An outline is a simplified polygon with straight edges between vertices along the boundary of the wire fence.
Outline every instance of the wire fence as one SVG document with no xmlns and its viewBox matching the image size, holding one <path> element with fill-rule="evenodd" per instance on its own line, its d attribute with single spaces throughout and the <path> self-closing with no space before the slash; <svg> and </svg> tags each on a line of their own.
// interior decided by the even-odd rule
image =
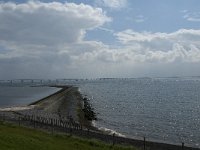
<svg viewBox="0 0 200 150">
<path fill-rule="evenodd" d="M 28 112 L 28 114 L 25 110 L 25 112 L 0 112 L 0 120 L 3 121 L 11 122 L 19 125 L 20 126 L 25 126 L 33 128 L 43 129 L 46 130 L 52 134 L 62 132 L 60 133 L 65 133 L 71 135 L 79 136 L 89 138 L 99 139 L 99 140 L 112 144 L 113 146 L 116 144 L 122 144 L 131 145 L 139 148 L 145 150 L 200 150 L 197 148 L 186 147 L 184 143 L 182 143 L 179 145 L 173 145 L 148 141 L 147 142 L 146 137 L 143 137 L 143 139 L 139 140 L 128 138 L 116 136 L 115 134 L 109 135 L 103 133 L 97 130 L 91 130 L 90 128 L 86 128 L 84 127 L 80 124 L 74 121 L 70 116 L 66 117 L 62 117 L 56 114 L 41 113 L 34 113 Z"/>
</svg>

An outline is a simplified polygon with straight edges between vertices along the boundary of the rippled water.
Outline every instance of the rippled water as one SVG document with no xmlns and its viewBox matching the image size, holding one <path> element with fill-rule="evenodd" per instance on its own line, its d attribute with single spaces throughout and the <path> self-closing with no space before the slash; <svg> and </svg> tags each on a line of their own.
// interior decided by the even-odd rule
<svg viewBox="0 0 200 150">
<path fill-rule="evenodd" d="M 200 80 L 170 79 L 129 79 L 125 80 L 119 79 L 114 80 L 105 80 L 84 82 L 79 85 L 82 93 L 87 94 L 90 98 L 95 110 L 98 114 L 98 121 L 96 122 L 98 127 L 103 127 L 111 129 L 121 133 L 129 137 L 140 138 L 144 136 L 149 140 L 177 144 L 185 141 L 185 145 L 196 147 L 199 147 L 200 141 Z"/>
<path fill-rule="evenodd" d="M 20 86 L 16 87 L 8 86 L 0 86 L 0 107 L 15 106 L 26 105 L 30 103 L 40 99 L 54 93 L 59 90 L 59 88 L 49 87 L 38 87 Z"/>
<path fill-rule="evenodd" d="M 97 117 L 96 126 L 99 127 L 114 130 L 128 137 L 132 137 L 140 139 L 145 136 L 147 140 L 154 141 L 176 144 L 180 145 L 183 141 L 186 146 L 199 147 L 200 149 L 200 79 L 170 78 L 158 78 L 156 79 L 144 78 L 142 79 L 114 79 L 98 80 L 76 81 L 72 81 L 60 83 L 58 84 L 72 84 L 80 87 L 81 92 L 91 98 L 91 102 L 97 113 Z M 0 86 L 0 106 L 5 106 L 27 104 L 53 93 L 57 91 L 57 88 L 43 87 L 12 87 Z"/>
</svg>

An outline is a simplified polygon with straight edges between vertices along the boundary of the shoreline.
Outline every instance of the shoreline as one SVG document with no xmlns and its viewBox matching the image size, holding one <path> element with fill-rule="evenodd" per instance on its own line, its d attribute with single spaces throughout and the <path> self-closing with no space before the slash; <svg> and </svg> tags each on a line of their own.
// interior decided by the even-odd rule
<svg viewBox="0 0 200 150">
<path fill-rule="evenodd" d="M 72 115 L 70 116 L 74 119 L 73 120 L 77 121 L 86 128 L 88 128 L 91 130 L 93 130 L 90 136 L 93 138 L 98 139 L 105 141 L 108 139 L 106 138 L 101 138 L 103 137 L 107 137 L 112 138 L 112 135 L 107 135 L 103 133 L 96 128 L 92 126 L 92 122 L 87 120 L 86 119 L 84 115 L 83 108 L 83 97 L 80 92 L 79 93 L 78 87 L 68 86 L 52 86 L 54 87 L 63 88 L 58 91 L 48 96 L 34 102 L 28 105 L 28 106 L 32 106 L 33 108 L 28 110 L 12 110 L 8 111 L 23 113 L 29 113 L 30 110 L 34 112 L 32 113 L 37 113 L 43 111 L 47 113 L 57 114 L 58 116 L 62 117 L 66 115 L 67 116 Z M 165 150 L 170 149 L 172 150 L 181 149 L 182 147 L 178 145 L 163 143 L 158 142 L 146 141 L 147 147 L 152 147 L 149 149 L 154 149 L 156 150 L 163 149 Z M 142 140 L 128 138 L 124 137 L 120 137 L 116 136 L 115 138 L 119 144 L 129 144 L 141 147 L 142 146 L 144 141 Z M 187 147 L 185 145 L 184 149 L 191 149 L 198 150 L 198 148 L 195 148 Z M 101 135 L 102 137 L 99 136 Z"/>
</svg>

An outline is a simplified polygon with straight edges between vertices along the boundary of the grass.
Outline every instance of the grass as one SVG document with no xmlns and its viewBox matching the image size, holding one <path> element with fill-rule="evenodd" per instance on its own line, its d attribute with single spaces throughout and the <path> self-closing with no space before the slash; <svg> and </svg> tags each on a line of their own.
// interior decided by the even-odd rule
<svg viewBox="0 0 200 150">
<path fill-rule="evenodd" d="M 3 150 L 55 150 L 105 150 L 137 150 L 132 147 L 118 146 L 112 146 L 96 140 L 91 140 L 75 137 L 64 135 L 53 135 L 45 132 L 23 127 L 19 127 L 15 125 L 0 122 L 0 149 Z"/>
</svg>

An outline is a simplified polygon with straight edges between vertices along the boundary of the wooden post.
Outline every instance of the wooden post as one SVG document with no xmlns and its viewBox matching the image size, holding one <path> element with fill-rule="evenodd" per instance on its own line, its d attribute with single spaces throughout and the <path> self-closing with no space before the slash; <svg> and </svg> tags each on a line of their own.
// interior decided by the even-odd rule
<svg viewBox="0 0 200 150">
<path fill-rule="evenodd" d="M 70 126 L 70 136 L 72 136 L 72 128 Z"/>
<path fill-rule="evenodd" d="M 90 131 L 88 127 L 87 132 L 89 136 L 89 134 Z"/>
<path fill-rule="evenodd" d="M 32 126 L 33 120 L 33 115 L 31 115 L 30 118 L 30 123 Z"/>
<path fill-rule="evenodd" d="M 3 121 L 7 120 L 5 118 L 5 114 L 3 114 Z"/>
<path fill-rule="evenodd" d="M 19 125 L 19 127 L 21 123 L 20 120 L 21 120 L 20 116 L 18 117 Z"/>
<path fill-rule="evenodd" d="M 144 150 L 146 149 L 146 138 L 144 136 Z"/>
<path fill-rule="evenodd" d="M 82 130 L 80 132 L 82 136 L 83 132 L 82 123 L 80 126 L 80 130 Z"/>
<path fill-rule="evenodd" d="M 33 116 L 34 126 L 35 129 L 36 127 L 36 125 L 35 116 Z"/>
<path fill-rule="evenodd" d="M 52 135 L 54 130 L 53 123 L 53 119 L 51 117 L 51 121 L 52 133 Z"/>
<path fill-rule="evenodd" d="M 182 150 L 184 150 L 184 142 L 182 142 Z"/>
<path fill-rule="evenodd" d="M 113 147 L 115 144 L 115 133 L 113 133 Z"/>
</svg>

